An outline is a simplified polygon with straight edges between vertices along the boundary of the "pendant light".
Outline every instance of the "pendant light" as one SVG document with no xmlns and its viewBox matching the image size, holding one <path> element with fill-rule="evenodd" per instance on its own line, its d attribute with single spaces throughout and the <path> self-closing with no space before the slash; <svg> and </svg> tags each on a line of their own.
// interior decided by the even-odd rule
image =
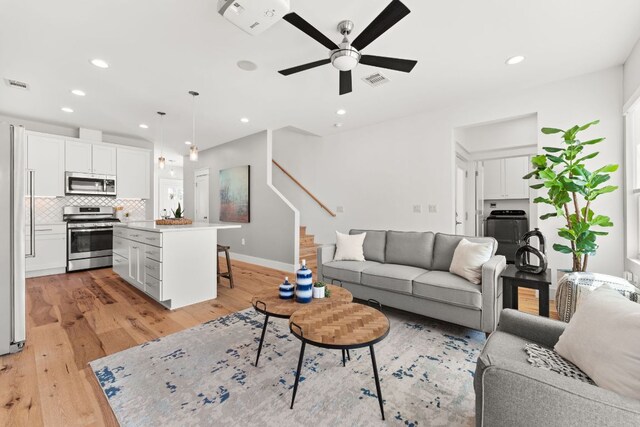
<svg viewBox="0 0 640 427">
<path fill-rule="evenodd" d="M 189 91 L 189 94 L 192 95 L 193 102 L 192 103 L 192 137 L 189 157 L 191 161 L 198 161 L 198 148 L 196 144 L 196 137 L 195 133 L 196 121 L 195 103 L 196 97 L 200 94 L 195 91 Z"/>
<path fill-rule="evenodd" d="M 164 169 L 166 161 L 166 160 L 163 154 L 163 120 L 166 113 L 162 112 L 157 112 L 157 113 L 160 117 L 160 135 L 161 151 L 160 156 L 158 159 L 158 165 L 160 169 Z"/>
</svg>

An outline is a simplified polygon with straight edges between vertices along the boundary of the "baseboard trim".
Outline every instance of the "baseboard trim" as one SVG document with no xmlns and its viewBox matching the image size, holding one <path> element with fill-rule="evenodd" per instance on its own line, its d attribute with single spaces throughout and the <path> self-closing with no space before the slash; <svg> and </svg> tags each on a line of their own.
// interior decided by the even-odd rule
<svg viewBox="0 0 640 427">
<path fill-rule="evenodd" d="M 32 278 L 46 276 L 51 275 L 62 274 L 66 273 L 66 268 L 62 267 L 64 268 L 57 268 L 38 270 L 31 271 L 27 271 L 25 274 L 25 278 Z"/>
<path fill-rule="evenodd" d="M 261 258 L 238 253 L 230 252 L 231 259 L 258 265 L 265 267 L 292 273 L 297 269 L 293 264 L 289 264 L 282 262 Z"/>
</svg>

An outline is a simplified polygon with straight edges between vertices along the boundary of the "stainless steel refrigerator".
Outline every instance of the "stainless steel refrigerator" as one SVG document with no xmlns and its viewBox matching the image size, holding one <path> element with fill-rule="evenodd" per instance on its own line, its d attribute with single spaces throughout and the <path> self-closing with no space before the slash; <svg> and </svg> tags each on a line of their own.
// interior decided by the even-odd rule
<svg viewBox="0 0 640 427">
<path fill-rule="evenodd" d="M 25 257 L 33 256 L 35 235 L 33 228 L 34 197 L 33 199 L 34 172 L 26 170 L 26 138 L 24 128 L 0 121 L 0 201 L 4 205 L 0 207 L 0 355 L 19 351 L 23 348 L 26 338 L 26 323 L 25 304 L 26 300 L 25 277 Z M 31 230 L 27 240 L 27 227 Z"/>
</svg>

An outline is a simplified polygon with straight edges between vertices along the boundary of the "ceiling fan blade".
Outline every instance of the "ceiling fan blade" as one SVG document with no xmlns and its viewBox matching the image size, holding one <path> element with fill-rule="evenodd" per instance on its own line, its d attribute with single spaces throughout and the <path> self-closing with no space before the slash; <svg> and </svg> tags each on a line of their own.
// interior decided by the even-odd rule
<svg viewBox="0 0 640 427">
<path fill-rule="evenodd" d="M 278 71 L 282 75 L 286 76 L 303 71 L 320 66 L 328 64 L 331 62 L 329 58 L 301 65 L 287 69 Z"/>
<path fill-rule="evenodd" d="M 300 30 L 320 43 L 326 47 L 331 50 L 337 49 L 339 48 L 337 44 L 328 38 L 318 30 L 297 14 L 292 12 L 284 16 L 283 19 L 296 27 Z"/>
<path fill-rule="evenodd" d="M 352 92 L 352 74 L 350 70 L 348 71 L 340 71 L 340 78 L 339 89 L 340 95 L 343 95 Z"/>
<path fill-rule="evenodd" d="M 369 55 L 362 55 L 360 59 L 361 64 L 395 70 L 405 72 L 411 72 L 414 67 L 417 63 L 417 61 L 404 59 L 385 57 Z"/>
<path fill-rule="evenodd" d="M 393 0 L 356 38 L 352 43 L 352 46 L 359 50 L 363 49 L 411 12 L 400 0 Z"/>
</svg>

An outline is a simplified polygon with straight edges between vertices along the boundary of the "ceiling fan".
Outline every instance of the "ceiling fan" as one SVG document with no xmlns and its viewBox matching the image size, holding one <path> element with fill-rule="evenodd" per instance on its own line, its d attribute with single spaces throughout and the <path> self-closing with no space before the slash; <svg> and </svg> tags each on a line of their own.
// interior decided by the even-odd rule
<svg viewBox="0 0 640 427">
<path fill-rule="evenodd" d="M 286 76 L 330 63 L 340 71 L 339 95 L 346 94 L 352 92 L 352 79 L 351 72 L 359 63 L 372 66 L 410 73 L 418 61 L 410 60 L 361 54 L 359 50 L 363 49 L 411 12 L 400 0 L 393 0 L 351 43 L 347 37 L 354 28 L 354 23 L 349 20 L 343 20 L 338 24 L 337 29 L 343 36 L 343 40 L 339 45 L 335 43 L 301 17 L 295 13 L 290 13 L 282 17 L 287 21 L 326 47 L 331 50 L 329 58 L 278 71 L 282 75 Z"/>
</svg>

